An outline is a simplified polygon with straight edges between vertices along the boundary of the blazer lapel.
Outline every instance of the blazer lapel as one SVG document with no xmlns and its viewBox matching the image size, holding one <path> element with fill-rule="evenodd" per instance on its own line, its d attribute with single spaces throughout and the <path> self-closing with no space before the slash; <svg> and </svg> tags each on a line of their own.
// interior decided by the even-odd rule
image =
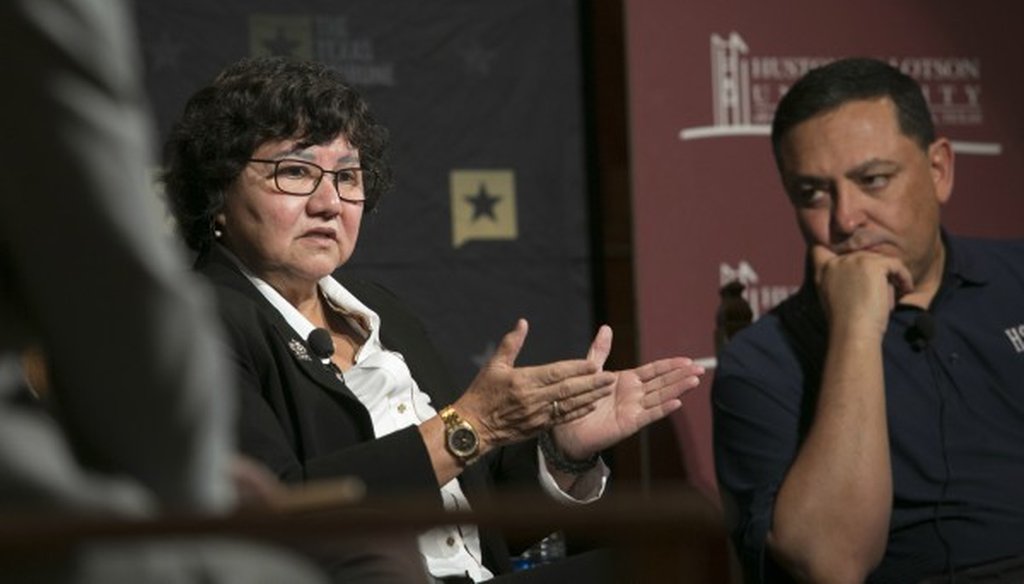
<svg viewBox="0 0 1024 584">
<path fill-rule="evenodd" d="M 220 249 L 219 245 L 214 245 L 209 252 L 200 257 L 196 263 L 196 268 L 209 278 L 214 284 L 228 287 L 241 293 L 253 302 L 273 326 L 280 343 L 287 348 L 295 367 L 324 390 L 335 394 L 339 394 L 356 402 L 362 408 L 362 404 L 347 386 L 334 372 L 331 367 L 323 363 L 315 355 L 305 339 L 301 339 L 284 318 L 241 272 L 230 258 Z"/>
<path fill-rule="evenodd" d="M 322 362 L 320 358 L 314 355 L 307 341 L 300 339 L 295 331 L 291 327 L 268 302 L 267 306 L 279 317 L 274 321 L 275 328 L 282 341 L 288 348 L 296 367 L 319 386 L 327 391 L 340 394 L 361 403 L 331 366 Z"/>
</svg>

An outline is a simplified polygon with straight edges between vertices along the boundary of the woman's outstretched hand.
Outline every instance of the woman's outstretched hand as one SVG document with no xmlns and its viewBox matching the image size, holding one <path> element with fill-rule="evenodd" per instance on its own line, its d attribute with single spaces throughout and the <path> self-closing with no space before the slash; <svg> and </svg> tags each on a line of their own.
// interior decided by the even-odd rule
<svg viewBox="0 0 1024 584">
<path fill-rule="evenodd" d="M 480 438 L 482 452 L 500 446 L 526 440 L 555 425 L 588 419 L 589 415 L 597 413 L 597 404 L 609 401 L 615 391 L 615 386 L 622 383 L 621 374 L 600 371 L 603 361 L 593 358 L 561 361 L 544 365 L 515 368 L 515 361 L 526 339 L 528 328 L 526 319 L 519 319 L 513 330 L 506 334 L 493 356 L 480 371 L 465 393 L 455 404 L 455 408 L 475 426 Z"/>
<path fill-rule="evenodd" d="M 682 406 L 680 396 L 698 385 L 705 369 L 684 356 L 654 361 L 633 369 L 607 373 L 614 376 L 609 394 L 589 407 L 594 410 L 581 417 L 567 417 L 552 429 L 555 445 L 570 459 L 584 460 L 630 436 L 643 427 L 668 415 Z M 605 324 L 598 331 L 586 359 L 598 370 L 602 369 L 611 349 L 612 329 Z"/>
</svg>

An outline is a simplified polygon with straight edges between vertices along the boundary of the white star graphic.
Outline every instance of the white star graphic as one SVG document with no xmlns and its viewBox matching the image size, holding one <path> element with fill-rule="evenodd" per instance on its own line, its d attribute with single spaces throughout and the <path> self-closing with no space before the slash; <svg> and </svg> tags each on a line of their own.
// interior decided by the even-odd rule
<svg viewBox="0 0 1024 584">
<path fill-rule="evenodd" d="M 494 354 L 496 350 L 496 343 L 493 341 L 489 341 L 481 353 L 470 356 L 470 360 L 475 364 L 478 369 L 484 367 Z"/>
</svg>

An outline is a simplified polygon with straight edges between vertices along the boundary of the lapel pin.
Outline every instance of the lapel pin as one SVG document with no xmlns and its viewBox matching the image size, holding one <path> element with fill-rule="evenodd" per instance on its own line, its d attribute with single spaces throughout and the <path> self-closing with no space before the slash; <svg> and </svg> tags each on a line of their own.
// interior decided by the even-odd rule
<svg viewBox="0 0 1024 584">
<path fill-rule="evenodd" d="M 298 360 L 303 361 L 310 361 L 312 360 L 305 346 L 297 339 L 291 339 L 288 343 L 289 348 Z"/>
</svg>

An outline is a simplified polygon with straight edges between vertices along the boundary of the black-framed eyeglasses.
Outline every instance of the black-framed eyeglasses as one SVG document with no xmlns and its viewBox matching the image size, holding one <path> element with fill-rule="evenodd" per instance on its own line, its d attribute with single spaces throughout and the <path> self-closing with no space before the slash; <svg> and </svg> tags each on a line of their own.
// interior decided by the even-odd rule
<svg viewBox="0 0 1024 584">
<path fill-rule="evenodd" d="M 332 175 L 334 185 L 339 198 L 343 201 L 355 204 L 363 204 L 366 200 L 366 193 L 372 184 L 374 174 L 371 170 L 360 167 L 353 167 L 334 170 L 327 170 L 312 162 L 295 159 L 261 159 L 251 158 L 250 162 L 274 164 L 272 174 L 276 188 L 286 194 L 306 196 L 314 193 L 326 173 Z"/>
</svg>

